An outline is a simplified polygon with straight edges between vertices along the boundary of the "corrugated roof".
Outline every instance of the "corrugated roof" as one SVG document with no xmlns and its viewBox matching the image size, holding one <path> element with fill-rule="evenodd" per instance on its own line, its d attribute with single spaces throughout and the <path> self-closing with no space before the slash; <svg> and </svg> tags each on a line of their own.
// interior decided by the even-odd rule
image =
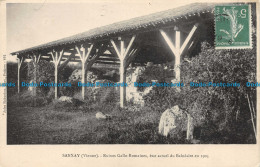
<svg viewBox="0 0 260 167">
<path fill-rule="evenodd" d="M 148 15 L 135 18 L 128 20 L 115 23 L 105 26 L 100 27 L 81 33 L 68 37 L 33 47 L 11 53 L 13 55 L 21 53 L 24 53 L 32 51 L 40 50 L 48 48 L 57 46 L 64 45 L 76 42 L 83 41 L 99 40 L 106 37 L 114 36 L 118 34 L 129 33 L 138 31 L 150 28 L 159 26 L 159 25 L 171 22 L 184 18 L 188 18 L 192 16 L 201 14 L 202 13 L 211 12 L 214 8 L 215 4 L 199 3 L 192 4 L 164 11 Z"/>
</svg>

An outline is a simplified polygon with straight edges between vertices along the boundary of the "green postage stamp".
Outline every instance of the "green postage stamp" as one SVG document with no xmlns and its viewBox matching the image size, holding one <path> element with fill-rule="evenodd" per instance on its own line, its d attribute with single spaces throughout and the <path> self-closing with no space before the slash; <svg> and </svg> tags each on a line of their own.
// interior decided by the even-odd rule
<svg viewBox="0 0 260 167">
<path fill-rule="evenodd" d="M 244 5 L 231 5 L 215 6 L 215 48 L 218 49 L 239 49 L 252 48 L 251 31 L 251 9 L 250 5 L 246 4 L 242 4 Z"/>
</svg>

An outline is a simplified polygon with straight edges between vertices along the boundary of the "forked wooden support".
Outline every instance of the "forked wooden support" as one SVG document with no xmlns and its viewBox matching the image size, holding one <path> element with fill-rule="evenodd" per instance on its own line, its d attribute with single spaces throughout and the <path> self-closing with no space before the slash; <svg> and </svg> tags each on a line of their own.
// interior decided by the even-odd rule
<svg viewBox="0 0 260 167">
<path fill-rule="evenodd" d="M 34 77 L 33 82 L 36 83 L 37 83 L 38 71 L 38 64 L 40 60 L 41 56 L 41 53 L 34 53 L 33 51 L 32 55 L 28 56 L 31 57 L 32 61 L 33 61 L 34 71 Z M 33 87 L 33 96 L 36 96 L 37 94 L 37 87 Z"/>
<path fill-rule="evenodd" d="M 181 71 L 180 70 L 181 60 L 181 56 L 193 45 L 193 41 L 191 40 L 194 35 L 194 34 L 198 27 L 198 24 L 195 24 L 189 33 L 182 45 L 181 44 L 181 40 L 180 31 L 178 30 L 175 31 L 175 47 L 172 41 L 165 31 L 161 29 L 159 30 L 164 39 L 175 57 L 175 77 L 177 82 L 180 82 Z M 187 140 L 191 140 L 193 137 L 192 133 L 193 133 L 191 128 L 192 120 L 193 120 L 189 113 L 188 115 L 187 113 L 187 131 L 186 138 Z"/>
<path fill-rule="evenodd" d="M 55 99 L 58 99 L 58 68 L 61 61 L 62 57 L 64 53 L 64 49 L 59 50 L 61 51 L 54 51 L 56 50 L 51 51 L 51 54 L 55 68 L 55 84 L 57 84 L 55 87 Z"/>
<path fill-rule="evenodd" d="M 131 38 L 129 43 L 125 49 L 125 41 L 121 39 L 120 42 L 120 50 L 117 46 L 113 39 L 110 40 L 111 43 L 116 53 L 119 58 L 120 62 L 120 83 L 125 84 L 126 82 L 126 69 L 129 64 L 126 63 L 128 63 L 127 60 L 132 56 L 128 53 L 133 53 L 131 52 L 133 51 L 129 52 L 130 51 L 134 41 L 135 41 L 136 37 L 136 35 L 133 35 Z M 126 101 L 126 86 L 121 86 L 120 89 L 120 106 L 122 109 L 125 105 Z"/>
<path fill-rule="evenodd" d="M 20 72 L 21 66 L 24 61 L 24 57 L 20 57 L 22 58 L 17 58 L 18 68 L 18 82 L 17 80 L 18 84 L 17 82 L 18 86 L 17 84 L 18 89 L 18 93 L 20 93 Z"/>
<path fill-rule="evenodd" d="M 195 24 L 189 33 L 182 45 L 181 44 L 181 40 L 180 31 L 178 30 L 175 31 L 175 46 L 173 43 L 171 39 L 164 30 L 161 29 L 159 30 L 164 39 L 175 57 L 175 77 L 178 83 L 179 81 L 180 83 L 180 69 L 181 57 L 186 50 L 189 49 L 190 45 L 190 43 L 193 41 L 191 40 L 194 34 L 198 27 L 198 24 Z"/>
<path fill-rule="evenodd" d="M 81 82 L 84 84 L 86 81 L 85 82 L 86 73 L 85 75 L 86 69 L 86 61 L 89 59 L 90 55 L 91 52 L 94 45 L 95 44 L 91 44 L 86 46 L 83 45 L 82 44 L 80 49 L 78 46 L 75 46 L 75 48 L 80 57 L 80 58 L 82 65 L 82 78 Z M 86 87 L 82 86 L 82 98 L 84 101 L 85 97 L 85 88 Z"/>
<path fill-rule="evenodd" d="M 75 52 L 77 51 L 73 50 L 69 56 L 63 63 L 58 66 L 58 71 L 60 71 L 69 63 L 73 56 L 74 57 L 75 56 Z"/>
</svg>

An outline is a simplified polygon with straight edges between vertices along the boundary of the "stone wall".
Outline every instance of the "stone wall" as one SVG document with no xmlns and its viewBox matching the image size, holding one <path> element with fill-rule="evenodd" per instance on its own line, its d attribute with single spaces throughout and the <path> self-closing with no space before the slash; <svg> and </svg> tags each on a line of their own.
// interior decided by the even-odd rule
<svg viewBox="0 0 260 167">
<path fill-rule="evenodd" d="M 130 67 L 126 70 L 128 71 L 127 76 L 126 83 L 127 81 L 128 86 L 126 90 L 126 100 L 135 104 L 138 104 L 142 106 L 144 105 L 144 101 L 143 97 L 148 94 L 149 94 L 153 87 L 135 87 L 134 84 L 136 82 L 142 83 L 147 82 L 147 83 L 156 82 L 171 82 L 172 79 L 174 79 L 174 72 L 172 68 L 169 64 L 154 64 L 151 62 L 149 62 L 145 65 L 147 66 Z"/>
</svg>

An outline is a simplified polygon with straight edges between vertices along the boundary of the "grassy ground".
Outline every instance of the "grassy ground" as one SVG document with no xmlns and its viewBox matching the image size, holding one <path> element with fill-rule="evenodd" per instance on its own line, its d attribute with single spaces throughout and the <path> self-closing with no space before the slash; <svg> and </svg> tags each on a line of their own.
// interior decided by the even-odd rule
<svg viewBox="0 0 260 167">
<path fill-rule="evenodd" d="M 141 144 L 145 143 L 150 144 L 186 142 L 184 141 L 178 141 L 161 136 L 157 134 L 159 120 L 161 113 L 157 111 L 153 111 L 147 107 L 143 108 L 132 106 L 122 110 L 116 105 L 108 104 L 104 106 L 95 104 L 78 107 L 56 107 L 51 104 L 44 107 L 13 107 L 13 105 L 8 105 L 8 137 L 7 135 L 8 144 Z M 97 120 L 94 115 L 99 111 L 113 116 L 111 120 Z"/>
</svg>

